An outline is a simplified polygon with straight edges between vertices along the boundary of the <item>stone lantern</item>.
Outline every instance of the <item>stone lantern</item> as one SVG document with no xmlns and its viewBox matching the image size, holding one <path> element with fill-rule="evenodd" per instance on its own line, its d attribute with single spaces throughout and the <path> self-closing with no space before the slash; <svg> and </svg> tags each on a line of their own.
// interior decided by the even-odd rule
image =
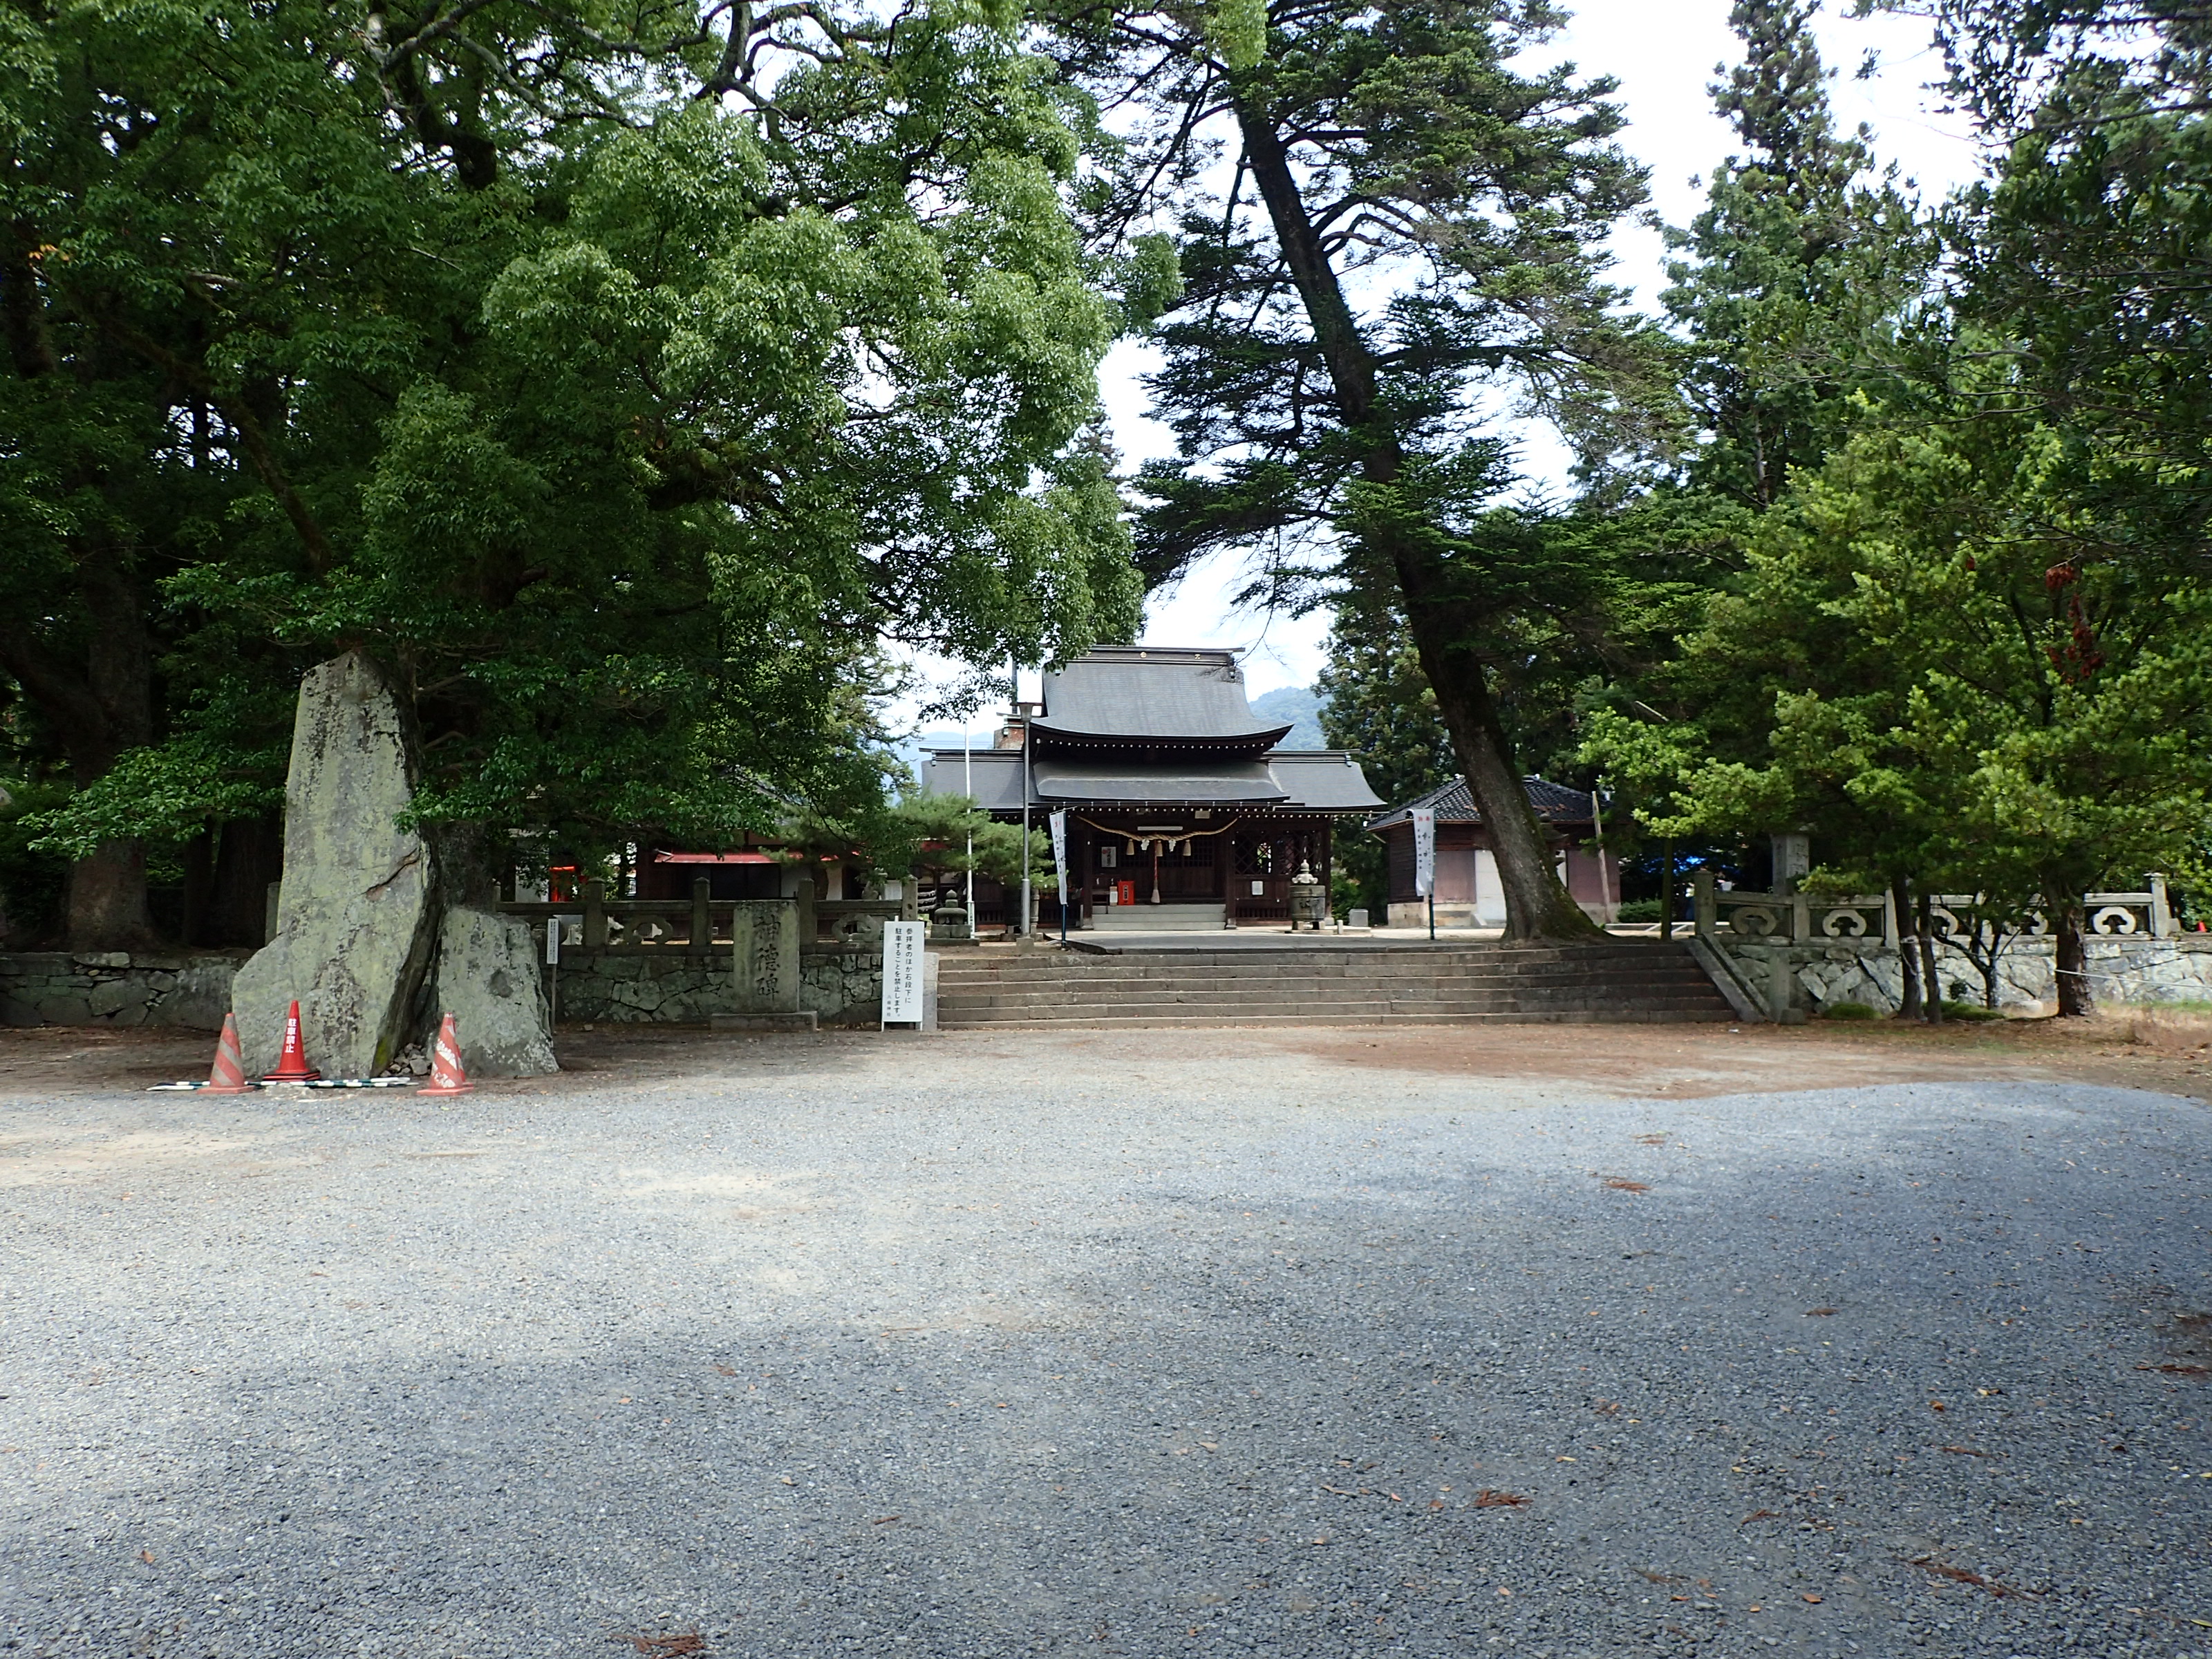
<svg viewBox="0 0 2212 1659">
<path fill-rule="evenodd" d="M 1325 885 L 1311 871 L 1309 863 L 1302 860 L 1299 868 L 1290 882 L 1289 902 L 1292 932 L 1303 922 L 1308 923 L 1318 933 L 1328 914 L 1328 896 Z"/>
</svg>

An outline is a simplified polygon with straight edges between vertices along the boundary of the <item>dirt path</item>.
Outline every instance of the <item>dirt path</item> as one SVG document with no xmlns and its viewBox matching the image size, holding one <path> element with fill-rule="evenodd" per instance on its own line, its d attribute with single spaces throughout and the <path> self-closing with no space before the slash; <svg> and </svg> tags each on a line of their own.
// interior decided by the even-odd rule
<svg viewBox="0 0 2212 1659">
<path fill-rule="evenodd" d="M 598 1087 L 619 1079 L 677 1079 L 866 1057 L 886 1042 L 957 1046 L 981 1055 L 1059 1050 L 1217 1059 L 1295 1054 L 1356 1066 L 1474 1079 L 1549 1080 L 1602 1094 L 1688 1098 L 1747 1091 L 1778 1091 L 1867 1083 L 1979 1080 L 2071 1081 L 2212 1097 L 2212 1016 L 2118 1012 L 2084 1022 L 2017 1021 L 1943 1026 L 1820 1023 L 1800 1028 L 1550 1024 L 1364 1028 L 1243 1028 L 1042 1034 L 973 1032 L 933 1035 L 834 1032 L 811 1037 L 734 1037 L 685 1028 L 565 1027 L 559 1035 L 563 1077 L 486 1086 L 535 1091 Z M 0 1100 L 133 1089 L 205 1074 L 212 1040 L 199 1033 L 89 1028 L 0 1029 Z"/>
</svg>

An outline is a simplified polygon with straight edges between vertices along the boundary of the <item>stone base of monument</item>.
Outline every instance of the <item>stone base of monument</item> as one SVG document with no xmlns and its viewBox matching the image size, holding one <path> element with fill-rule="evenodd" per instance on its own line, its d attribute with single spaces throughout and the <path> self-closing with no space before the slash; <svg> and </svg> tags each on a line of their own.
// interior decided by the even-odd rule
<svg viewBox="0 0 2212 1659">
<path fill-rule="evenodd" d="M 817 1011 L 806 1010 L 784 1012 L 715 1014 L 709 1018 L 709 1030 L 714 1032 L 777 1032 L 816 1031 L 820 1028 Z"/>
</svg>

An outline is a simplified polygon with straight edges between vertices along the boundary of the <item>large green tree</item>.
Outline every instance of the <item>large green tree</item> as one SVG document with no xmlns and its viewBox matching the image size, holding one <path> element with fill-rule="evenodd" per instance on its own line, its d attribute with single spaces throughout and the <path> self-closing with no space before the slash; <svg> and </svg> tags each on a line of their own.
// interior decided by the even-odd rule
<svg viewBox="0 0 2212 1659">
<path fill-rule="evenodd" d="M 658 5 L 137 3 L 10 10 L 0 53 L 11 251 L 0 288 L 14 373 L 0 505 L 25 546 L 0 665 L 69 754 L 82 792 L 54 823 L 100 902 L 71 905 L 79 943 L 143 937 L 143 899 L 129 843 L 235 808 L 282 748 L 282 692 L 303 663 L 340 646 L 371 649 L 410 699 L 425 754 L 424 817 L 539 829 L 580 845 L 641 830 L 722 835 L 814 795 L 858 811 L 880 797 L 863 692 L 888 639 L 976 659 L 1056 657 L 1133 626 L 1138 587 L 1109 479 L 1081 430 L 1096 412 L 1094 368 L 1119 323 L 1066 211 L 1079 154 L 1068 103 L 1002 9 Z"/>
<path fill-rule="evenodd" d="M 2025 421 L 2002 437 L 1984 423 L 1869 422 L 1760 525 L 1747 573 L 1662 678 L 1703 715 L 1665 727 L 1600 714 L 1594 747 L 1672 809 L 1647 815 L 1662 834 L 1727 836 L 1790 823 L 1814 827 L 1820 875 L 1860 891 L 1915 877 L 1925 890 L 1979 892 L 2015 910 L 2039 905 L 2056 934 L 2061 1010 L 2074 1014 L 2089 1007 L 2081 894 L 2118 880 L 2132 886 L 2149 870 L 2196 871 L 2212 763 L 2212 585 L 2154 560 L 2073 561 L 2069 547 L 2100 532 L 2070 498 L 2065 435 Z"/>
<path fill-rule="evenodd" d="M 1452 745 L 1495 840 L 1513 938 L 1582 934 L 1592 926 L 1561 887 L 1525 795 L 1493 678 L 1516 641 L 1512 618 L 1552 578 L 1517 528 L 1488 516 L 1513 471 L 1485 398 L 1556 395 L 1582 384 L 1594 359 L 1627 354 L 1599 276 L 1605 232 L 1642 198 L 1642 174 L 1608 142 L 1620 123 L 1603 82 L 1582 82 L 1571 68 L 1525 75 L 1512 62 L 1562 21 L 1553 6 L 1510 0 L 1388 0 L 1383 3 L 1069 12 L 1061 18 L 1069 66 L 1141 128 L 1101 218 L 1113 229 L 1173 222 L 1187 288 L 1158 335 L 1167 361 L 1152 386 L 1180 442 L 1179 462 L 1147 471 L 1139 557 L 1156 580 L 1224 547 L 1258 556 L 1256 588 L 1291 602 L 1333 585 L 1401 613 Z"/>
<path fill-rule="evenodd" d="M 1834 72 L 1824 66 L 1812 28 L 1818 0 L 1736 0 L 1729 20 L 1743 46 L 1743 57 L 1709 91 L 1743 149 L 1712 171 L 1705 206 L 1686 228 L 1670 232 L 1672 285 L 1662 299 L 1682 342 L 1679 384 L 1692 439 L 1680 471 L 1686 487 L 1762 512 L 1786 493 L 1793 469 L 1818 466 L 1848 429 L 1854 393 L 1896 381 L 1896 344 L 1924 295 L 1936 243 L 1927 224 L 1891 177 L 1877 177 L 1868 132 L 1839 133 L 1827 91 Z"/>
</svg>

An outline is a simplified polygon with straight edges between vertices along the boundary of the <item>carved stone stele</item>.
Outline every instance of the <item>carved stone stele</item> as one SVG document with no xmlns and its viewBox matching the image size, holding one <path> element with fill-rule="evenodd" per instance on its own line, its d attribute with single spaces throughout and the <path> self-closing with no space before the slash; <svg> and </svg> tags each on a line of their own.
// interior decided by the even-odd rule
<svg viewBox="0 0 2212 1659">
<path fill-rule="evenodd" d="M 415 793 L 416 779 L 399 704 L 377 667 L 360 653 L 349 653 L 310 670 L 301 687 L 288 774 L 284 860 L 276 935 L 239 972 L 232 991 L 247 1075 L 260 1075 L 276 1066 L 289 1002 L 300 1000 L 307 1058 L 328 1078 L 363 1077 L 381 1073 L 416 1032 L 417 1000 L 439 940 L 438 888 L 429 849 L 421 836 L 397 825 Z"/>
</svg>

